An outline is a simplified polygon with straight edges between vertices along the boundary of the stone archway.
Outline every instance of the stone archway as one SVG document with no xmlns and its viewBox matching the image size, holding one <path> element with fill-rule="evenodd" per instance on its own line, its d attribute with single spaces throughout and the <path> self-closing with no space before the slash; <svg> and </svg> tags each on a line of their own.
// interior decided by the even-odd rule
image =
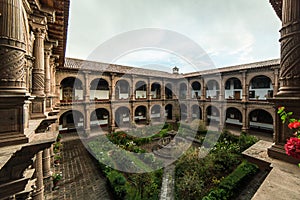
<svg viewBox="0 0 300 200">
<path fill-rule="evenodd" d="M 80 129 L 84 127 L 84 116 L 80 111 L 74 110 L 70 110 L 65 112 L 60 116 L 59 121 L 59 130 L 61 131 L 65 131 L 77 129 L 79 128 Z"/>
</svg>

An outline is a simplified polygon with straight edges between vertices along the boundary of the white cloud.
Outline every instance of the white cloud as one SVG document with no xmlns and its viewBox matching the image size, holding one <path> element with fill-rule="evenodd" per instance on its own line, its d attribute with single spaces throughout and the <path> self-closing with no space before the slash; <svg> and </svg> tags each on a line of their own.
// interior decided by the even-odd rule
<svg viewBox="0 0 300 200">
<path fill-rule="evenodd" d="M 268 1 L 254 0 L 230 0 L 226 1 L 212 0 L 208 1 L 200 0 L 190 0 L 186 1 L 180 0 L 154 0 L 150 1 L 142 0 L 88 0 L 86 1 L 72 1 L 69 34 L 68 39 L 67 56 L 81 58 L 85 58 L 99 45 L 116 35 L 131 30 L 153 27 L 158 28 L 172 30 L 188 37 L 201 46 L 218 66 L 225 66 L 279 57 L 279 35 L 280 21 Z M 166 59 L 163 63 L 170 62 L 171 66 L 174 59 L 166 56 L 160 55 L 156 58 L 149 54 L 145 54 L 143 60 L 150 59 L 156 59 L 162 61 Z M 135 63 L 134 61 L 137 57 L 131 56 L 122 59 L 129 65 Z M 200 61 L 201 55 L 191 55 Z M 174 46 L 179 45 L 186 45 L 183 43 L 178 43 L 174 42 Z M 207 64 L 206 60 L 203 65 Z M 188 66 L 181 63 L 184 66 Z"/>
</svg>

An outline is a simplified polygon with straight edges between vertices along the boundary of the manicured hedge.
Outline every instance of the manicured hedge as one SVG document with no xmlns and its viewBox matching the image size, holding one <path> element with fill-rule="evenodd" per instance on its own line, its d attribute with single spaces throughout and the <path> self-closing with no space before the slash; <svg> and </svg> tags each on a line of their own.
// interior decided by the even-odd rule
<svg viewBox="0 0 300 200">
<path fill-rule="evenodd" d="M 233 194 L 237 193 L 242 184 L 246 181 L 252 176 L 254 175 L 258 172 L 259 168 L 255 165 L 246 161 L 243 161 L 233 172 L 221 181 L 218 187 L 210 191 L 210 193 L 206 196 L 201 199 L 204 200 L 226 200 L 230 199 L 235 195 Z"/>
</svg>

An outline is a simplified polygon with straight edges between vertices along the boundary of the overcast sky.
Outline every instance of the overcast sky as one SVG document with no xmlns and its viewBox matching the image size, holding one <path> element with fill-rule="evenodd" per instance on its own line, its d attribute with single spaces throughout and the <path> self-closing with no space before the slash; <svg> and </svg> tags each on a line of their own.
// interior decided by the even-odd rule
<svg viewBox="0 0 300 200">
<path fill-rule="evenodd" d="M 72 0 L 71 6 L 66 56 L 75 58 L 86 59 L 90 58 L 100 61 L 135 66 L 147 67 L 156 65 L 158 69 L 166 70 L 177 65 L 182 73 L 202 70 L 208 67 L 222 67 L 265 60 L 279 58 L 280 46 L 278 41 L 280 37 L 279 31 L 281 24 L 268 0 L 156 0 Z M 96 53 L 103 55 L 104 51 L 113 52 L 121 46 L 126 45 L 119 41 L 116 46 L 117 37 L 127 40 L 128 35 L 133 35 L 127 43 L 134 43 L 135 35 L 130 32 L 139 29 L 152 28 L 171 31 L 176 34 L 186 37 L 186 43 L 195 42 L 211 60 L 212 64 L 200 66 L 197 61 L 196 68 L 190 66 L 192 61 L 181 52 L 171 49 L 157 48 L 157 45 L 151 48 L 151 44 L 145 48 L 129 49 L 111 60 L 111 57 L 99 56 L 99 59 L 94 56 L 96 48 L 103 47 Z M 175 41 L 169 40 L 175 45 L 181 45 L 183 41 Z M 164 39 L 173 38 L 169 33 Z M 118 37 L 125 34 L 127 37 Z M 202 62 L 207 63 L 207 60 Z"/>
</svg>

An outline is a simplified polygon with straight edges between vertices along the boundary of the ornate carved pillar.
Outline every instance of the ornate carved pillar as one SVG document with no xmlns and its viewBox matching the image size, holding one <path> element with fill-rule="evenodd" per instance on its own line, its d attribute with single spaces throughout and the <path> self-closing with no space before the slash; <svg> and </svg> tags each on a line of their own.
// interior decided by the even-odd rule
<svg viewBox="0 0 300 200">
<path fill-rule="evenodd" d="M 25 39 L 24 37 L 26 34 L 23 28 L 24 23 L 25 23 L 22 17 L 22 0 L 13 0 L 9 1 L 0 1 L 0 13 L 3 13 L 0 17 L 0 90 L 2 94 L 8 93 L 11 94 L 25 94 L 26 90 L 25 77 L 24 78 L 25 70 Z"/>
<path fill-rule="evenodd" d="M 35 39 L 34 44 L 34 50 L 33 55 L 34 53 L 35 60 L 33 68 L 33 83 L 32 94 L 37 96 L 40 97 L 44 97 L 45 95 L 45 91 L 44 93 L 45 87 L 45 80 L 44 53 L 44 41 L 46 33 L 46 31 L 45 27 L 41 26 L 39 27 L 35 27 L 34 30 Z"/>
<path fill-rule="evenodd" d="M 3 1 L 0 1 L 0 79 L 0 116 L 2 116 L 2 120 L 0 120 L 0 146 L 12 145 L 13 144 L 24 143 L 28 141 L 24 134 L 24 125 L 26 117 L 25 108 L 24 104 L 28 97 L 26 94 L 26 74 L 26 57 L 25 59 L 26 46 L 25 37 L 29 35 L 25 30 L 24 25 L 26 20 L 24 16 L 26 16 L 23 12 L 22 0 L 17 0 Z"/>
<path fill-rule="evenodd" d="M 297 96 L 300 97 L 300 4 L 299 0 L 283 0 L 282 17 L 282 29 L 280 30 L 281 34 L 281 40 L 280 38 L 281 46 L 281 64 L 280 77 L 281 85 L 280 90 L 277 96 L 288 96 L 293 97 Z"/>
<path fill-rule="evenodd" d="M 41 151 L 36 154 L 35 167 L 35 168 L 36 188 L 33 194 L 33 200 L 43 200 L 44 198 L 44 191 L 43 176 L 43 172 L 42 155 L 42 151 Z"/>
<path fill-rule="evenodd" d="M 52 48 L 53 45 L 48 43 L 46 43 L 45 46 L 44 54 L 45 60 L 44 58 L 45 76 L 45 82 L 44 89 L 46 97 L 46 110 L 49 111 L 51 110 L 52 105 L 51 88 L 51 71 L 50 60 Z"/>
<path fill-rule="evenodd" d="M 284 106 L 287 111 L 292 111 L 295 118 L 300 118 L 300 109 L 299 105 L 300 99 L 300 0 L 282 0 L 282 22 L 281 37 L 280 41 L 281 43 L 280 84 L 279 93 L 277 93 L 272 101 L 275 103 L 275 109 L 280 106 Z M 275 136 L 275 144 L 270 148 L 268 152 L 269 156 L 281 159 L 290 162 L 297 163 L 297 161 L 291 157 L 288 157 L 285 153 L 283 146 L 287 139 L 293 134 L 291 130 L 289 130 L 287 126 L 282 124 L 279 117 L 276 114 L 275 121 L 276 119 Z"/>
<path fill-rule="evenodd" d="M 50 59 L 52 52 L 51 53 L 52 49 L 52 44 L 50 44 L 46 43 L 45 45 L 45 49 L 44 53 L 45 59 L 44 63 L 45 71 L 45 83 L 44 90 L 47 97 L 49 97 L 51 93 L 51 72 Z"/>
</svg>

